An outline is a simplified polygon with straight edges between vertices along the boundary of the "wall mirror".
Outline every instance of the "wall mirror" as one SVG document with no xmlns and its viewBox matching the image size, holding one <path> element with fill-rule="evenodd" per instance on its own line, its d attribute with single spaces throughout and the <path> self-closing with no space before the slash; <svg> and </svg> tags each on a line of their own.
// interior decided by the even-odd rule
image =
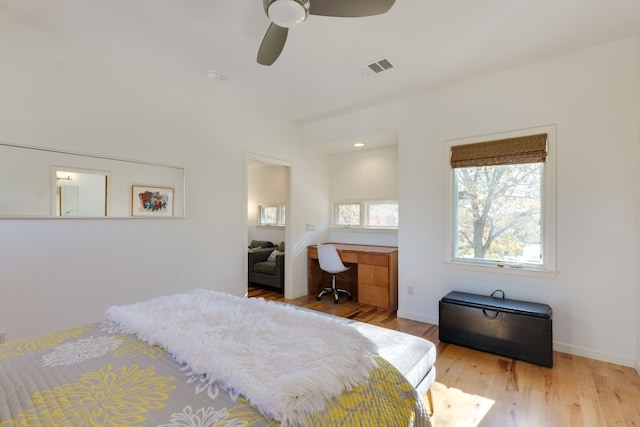
<svg viewBox="0 0 640 427">
<path fill-rule="evenodd" d="M 70 218 L 179 217 L 184 217 L 184 169 L 176 166 L 155 164 L 150 162 L 111 158 L 101 156 L 4 143 L 0 143 L 0 218 Z M 162 203 L 156 203 L 151 207 L 141 201 L 140 191 L 161 197 Z"/>
</svg>

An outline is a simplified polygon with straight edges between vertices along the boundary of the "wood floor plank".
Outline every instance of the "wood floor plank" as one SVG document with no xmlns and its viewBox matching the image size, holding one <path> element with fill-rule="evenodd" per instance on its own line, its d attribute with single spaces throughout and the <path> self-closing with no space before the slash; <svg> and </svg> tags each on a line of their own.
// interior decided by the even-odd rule
<svg viewBox="0 0 640 427">
<path fill-rule="evenodd" d="M 606 426 L 605 415 L 602 411 L 598 394 L 598 388 L 594 380 L 593 375 L 592 363 L 585 363 L 579 358 L 575 358 L 577 386 L 580 392 L 580 406 L 585 420 L 591 420 L 593 426 Z"/>
<path fill-rule="evenodd" d="M 640 375 L 632 368 L 561 353 L 554 351 L 554 368 L 548 368 L 439 341 L 438 326 L 397 317 L 395 313 L 386 313 L 343 298 L 336 304 L 329 298 L 317 302 L 315 296 L 307 296 L 292 300 L 285 300 L 282 294 L 261 288 L 249 288 L 249 296 L 281 301 L 318 311 L 369 323 L 428 339 L 435 344 L 437 349 L 436 380 L 432 388 L 435 411 L 433 418 L 434 427 L 527 427 L 640 426 Z"/>
</svg>

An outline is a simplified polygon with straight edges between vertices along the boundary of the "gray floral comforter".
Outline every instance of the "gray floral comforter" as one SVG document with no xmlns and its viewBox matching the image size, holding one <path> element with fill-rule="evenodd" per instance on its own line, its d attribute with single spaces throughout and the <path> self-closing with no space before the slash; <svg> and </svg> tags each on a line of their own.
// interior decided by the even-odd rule
<svg viewBox="0 0 640 427">
<path fill-rule="evenodd" d="M 105 321 L 32 338 L 0 345 L 0 427 L 15 426 L 116 426 L 203 427 L 280 426 L 279 422 L 265 418 L 243 396 L 224 388 L 214 380 L 195 374 L 175 360 L 161 348 L 144 343 L 132 335 L 120 334 L 114 324 Z M 307 426 L 430 426 L 422 398 L 396 369 L 382 358 L 377 358 L 377 367 L 372 372 L 368 383 L 345 391 L 342 395 L 327 403 L 326 411 L 309 415 Z"/>
</svg>

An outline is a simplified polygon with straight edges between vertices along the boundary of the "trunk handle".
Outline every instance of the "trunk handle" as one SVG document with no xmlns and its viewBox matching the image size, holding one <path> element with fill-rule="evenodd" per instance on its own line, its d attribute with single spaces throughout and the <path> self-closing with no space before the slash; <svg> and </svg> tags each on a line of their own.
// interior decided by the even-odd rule
<svg viewBox="0 0 640 427">
<path fill-rule="evenodd" d="M 499 290 L 495 290 L 491 295 L 491 297 L 495 297 L 495 295 L 498 291 L 499 292 L 503 295 L 502 296 L 501 298 L 504 300 L 505 299 L 505 295 L 504 291 L 497 289 Z"/>
</svg>

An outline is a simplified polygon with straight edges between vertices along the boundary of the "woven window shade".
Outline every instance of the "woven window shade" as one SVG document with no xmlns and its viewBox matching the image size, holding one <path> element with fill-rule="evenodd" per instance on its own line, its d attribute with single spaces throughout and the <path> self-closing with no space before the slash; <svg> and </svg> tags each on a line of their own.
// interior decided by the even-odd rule
<svg viewBox="0 0 640 427">
<path fill-rule="evenodd" d="M 547 133 L 471 144 L 460 145 L 451 147 L 451 164 L 452 168 L 504 165 L 513 164 L 534 163 L 545 162 L 547 153 Z"/>
</svg>

